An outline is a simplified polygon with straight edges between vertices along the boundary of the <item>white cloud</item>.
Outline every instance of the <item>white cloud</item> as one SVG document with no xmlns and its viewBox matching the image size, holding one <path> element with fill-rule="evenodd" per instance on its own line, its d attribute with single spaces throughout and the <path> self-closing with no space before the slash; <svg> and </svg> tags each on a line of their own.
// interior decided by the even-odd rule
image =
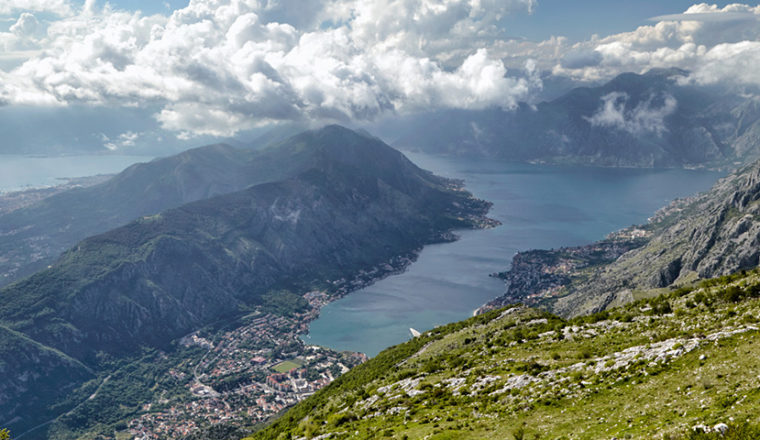
<svg viewBox="0 0 760 440">
<path fill-rule="evenodd" d="M 49 24 L 43 38 L 35 41 L 43 51 L 7 73 L 0 71 L 0 99 L 15 105 L 51 105 L 160 106 L 155 116 L 164 128 L 186 135 L 229 135 L 270 121 L 305 119 L 330 120 L 370 119 L 384 113 L 426 110 L 431 107 L 480 108 L 491 106 L 511 107 L 541 84 L 534 78 L 507 78 L 504 63 L 488 49 L 502 32 L 495 23 L 514 9 L 530 10 L 534 0 L 328 0 L 309 2 L 290 0 L 191 0 L 188 6 L 169 15 L 147 16 L 101 7 L 90 0 L 79 11 Z M 17 29 L 31 31 L 35 27 L 32 14 Z"/>
<path fill-rule="evenodd" d="M 46 12 L 64 16 L 71 14 L 73 9 L 70 2 L 67 0 L 5 0 L 0 3 L 0 16 L 13 14 L 22 11 Z"/>
<path fill-rule="evenodd" d="M 140 137 L 140 134 L 130 131 L 128 131 L 119 135 L 116 139 L 110 139 L 106 134 L 101 134 L 101 138 L 104 143 L 104 147 L 112 151 L 120 150 L 121 149 L 135 146 L 136 142 Z"/>
<path fill-rule="evenodd" d="M 0 32 L 0 60 L 27 57 L 37 54 L 39 49 L 39 41 L 44 30 L 42 25 L 36 17 L 31 12 L 23 12 L 10 27 L 8 32 Z"/>
<path fill-rule="evenodd" d="M 655 17 L 656 24 L 638 27 L 635 31 L 598 38 L 568 46 L 564 46 L 563 50 L 587 55 L 579 63 L 572 59 L 555 59 L 553 69 L 554 73 L 585 80 L 605 79 L 623 72 L 640 72 L 659 67 L 677 67 L 693 72 L 688 81 L 703 84 L 732 81 L 745 84 L 760 85 L 760 78 L 756 73 L 760 63 L 756 46 L 760 40 L 760 6 L 733 4 L 721 8 L 717 6 L 701 3 L 688 8 L 684 13 Z"/>
<path fill-rule="evenodd" d="M 651 96 L 646 101 L 642 101 L 632 108 L 629 104 L 630 98 L 628 94 L 620 92 L 612 92 L 602 97 L 602 105 L 591 117 L 586 118 L 593 126 L 610 127 L 625 131 L 635 135 L 639 135 L 651 133 L 660 136 L 667 131 L 664 120 L 668 116 L 674 113 L 677 107 L 677 101 L 672 95 L 666 95 L 659 97 Z"/>
<path fill-rule="evenodd" d="M 623 72 L 643 72 L 655 67 L 680 67 L 692 73 L 685 81 L 704 85 L 729 81 L 760 86 L 760 6 L 697 4 L 680 14 L 657 17 L 657 22 L 623 33 L 573 44 L 562 36 L 539 42 L 509 39 L 500 25 L 501 18 L 516 11 L 531 11 L 536 0 L 216 0 L 190 0 L 189 5 L 168 15 L 146 15 L 114 9 L 106 3 L 87 0 L 79 7 L 66 0 L 13 0 L 13 6 L 0 3 L 0 14 L 14 14 L 15 25 L 0 34 L 0 71 L 0 102 L 12 105 L 63 106 L 78 105 L 148 108 L 162 127 L 187 137 L 198 135 L 228 135 L 272 122 L 303 119 L 326 121 L 367 120 L 384 114 L 414 112 L 440 107 L 474 109 L 491 106 L 512 107 L 541 87 L 537 71 L 543 69 L 584 81 L 604 80 Z M 649 107 L 626 109 L 621 128 L 662 133 L 655 111 L 669 102 L 654 100 Z M 597 123 L 613 123 L 620 101 L 610 101 L 609 114 L 600 113 Z M 517 78 L 507 74 L 507 66 L 528 70 L 533 76 Z M 50 21 L 43 13 L 60 15 Z"/>
<path fill-rule="evenodd" d="M 701 56 L 701 64 L 694 69 L 693 73 L 689 79 L 699 84 L 713 84 L 725 81 L 733 81 L 740 84 L 760 85 L 760 41 L 744 41 L 739 43 L 718 45 L 712 48 Z"/>
<path fill-rule="evenodd" d="M 38 30 L 40 26 L 39 22 L 33 14 L 27 12 L 23 12 L 20 16 L 17 22 L 10 27 L 10 32 L 15 35 L 19 36 L 23 36 L 34 35 Z"/>
</svg>

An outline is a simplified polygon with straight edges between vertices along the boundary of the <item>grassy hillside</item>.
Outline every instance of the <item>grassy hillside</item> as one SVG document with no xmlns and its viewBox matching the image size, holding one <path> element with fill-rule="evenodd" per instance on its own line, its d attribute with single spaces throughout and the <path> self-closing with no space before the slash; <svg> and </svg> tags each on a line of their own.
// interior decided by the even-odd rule
<svg viewBox="0 0 760 440">
<path fill-rule="evenodd" d="M 426 332 L 423 336 L 386 350 L 286 413 L 269 427 L 255 434 L 252 439 L 323 438 L 469 439 L 576 438 L 754 438 L 760 412 L 760 347 L 757 343 L 760 318 L 760 272 L 754 271 L 710 280 L 590 316 L 566 320 L 542 311 L 520 306 L 502 309 Z M 729 426 L 727 435 L 699 433 L 701 425 L 709 431 L 722 422 Z"/>
</svg>

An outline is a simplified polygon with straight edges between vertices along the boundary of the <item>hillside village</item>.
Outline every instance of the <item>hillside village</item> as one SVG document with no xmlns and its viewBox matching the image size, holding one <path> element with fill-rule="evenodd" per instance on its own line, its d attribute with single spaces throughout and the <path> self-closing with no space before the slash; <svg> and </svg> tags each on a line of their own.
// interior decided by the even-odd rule
<svg viewBox="0 0 760 440">
<path fill-rule="evenodd" d="M 214 425 L 223 424 L 239 427 L 263 422 L 314 393 L 351 368 L 366 361 L 367 357 L 360 353 L 339 353 L 322 347 L 305 345 L 300 338 L 306 328 L 306 322 L 314 318 L 317 310 L 327 300 L 324 293 L 315 291 L 305 295 L 311 306 L 308 312 L 290 318 L 268 313 L 260 313 L 250 317 L 246 324 L 217 336 L 211 335 L 205 337 L 196 332 L 179 341 L 186 348 L 197 347 L 207 351 L 196 364 L 182 366 L 169 370 L 167 379 L 181 383 L 186 391 L 183 396 L 171 400 L 161 397 L 142 406 L 143 414 L 128 422 L 129 432 L 136 439 L 153 440 L 186 436 Z"/>
</svg>

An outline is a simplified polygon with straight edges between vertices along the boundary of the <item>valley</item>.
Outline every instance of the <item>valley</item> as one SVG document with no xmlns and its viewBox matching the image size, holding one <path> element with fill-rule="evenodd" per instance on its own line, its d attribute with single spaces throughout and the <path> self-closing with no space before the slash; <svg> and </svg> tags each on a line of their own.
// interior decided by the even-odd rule
<svg viewBox="0 0 760 440">
<path fill-rule="evenodd" d="M 507 282 L 507 293 L 479 310 L 479 315 L 468 320 L 436 327 L 402 344 L 388 348 L 251 437 L 265 439 L 286 435 L 298 438 L 489 438 L 510 434 L 515 438 L 622 438 L 755 439 L 760 431 L 756 416 L 760 398 L 760 365 L 757 360 L 756 342 L 760 292 L 757 241 L 760 162 L 755 161 L 719 180 L 709 191 L 674 201 L 654 214 L 647 223 L 622 229 L 593 244 L 517 253 L 509 270 L 495 275 Z"/>
<path fill-rule="evenodd" d="M 611 172 L 606 169 L 566 168 L 486 162 L 464 162 L 411 153 L 415 162 L 455 179 L 444 181 L 447 188 L 461 193 L 462 180 L 469 189 L 498 202 L 490 213 L 506 227 L 484 217 L 483 205 L 474 205 L 469 225 L 489 228 L 481 231 L 458 231 L 459 241 L 412 249 L 406 254 L 391 255 L 378 264 L 349 270 L 313 291 L 314 281 L 286 288 L 306 292 L 302 299 L 286 291 L 265 297 L 263 303 L 248 308 L 245 317 L 204 328 L 189 335 L 173 334 L 174 342 L 164 341 L 137 354 L 99 353 L 97 372 L 87 372 L 82 386 L 68 385 L 65 396 L 53 398 L 61 408 L 70 408 L 50 422 L 21 431 L 22 438 L 75 438 L 87 433 L 120 438 L 130 434 L 152 439 L 208 435 L 233 436 L 268 420 L 332 382 L 343 372 L 367 359 L 357 351 L 374 355 L 385 347 L 408 339 L 408 326 L 424 330 L 466 317 L 476 308 L 502 291 L 502 284 L 487 275 L 499 269 L 515 250 L 536 244 L 573 244 L 589 241 L 611 229 L 645 217 L 663 201 L 709 186 L 716 172 L 670 170 Z M 416 288 L 397 287 L 407 297 L 397 316 L 413 314 L 408 304 L 417 300 L 421 308 L 414 320 L 400 320 L 392 332 L 366 324 L 383 317 L 370 307 L 355 306 L 350 313 L 363 314 L 359 319 L 340 317 L 345 326 L 329 326 L 359 342 L 353 348 L 315 340 L 314 325 L 329 319 L 331 308 L 365 298 L 364 290 L 383 292 L 387 283 L 397 283 L 409 278 Z M 146 233 L 137 231 L 165 223 L 181 212 L 183 218 L 198 208 L 145 218 L 109 234 L 82 242 L 74 255 L 63 259 L 71 269 L 88 260 L 86 252 L 108 250 L 109 254 L 128 262 L 133 259 L 117 247 Z M 449 288 L 448 311 L 429 309 L 430 299 L 415 299 L 415 292 L 423 293 L 427 287 L 421 280 L 465 275 Z M 601 179 L 611 182 L 593 203 L 581 204 L 586 193 Z M 601 212 L 594 207 L 626 202 L 626 210 Z M 173 235 L 194 229 L 178 223 L 170 229 Z M 488 286 L 483 297 L 472 294 L 476 286 Z M 429 288 L 440 300 L 443 290 L 435 283 Z M 562 223 L 552 218 L 558 211 L 567 217 Z M 274 218 L 287 219 L 290 213 L 277 211 Z M 454 236 L 445 232 L 439 239 L 450 242 Z M 196 204 L 223 206 L 218 200 Z M 451 261 L 428 258 L 432 252 Z M 431 318 L 428 325 L 418 319 L 425 314 Z M 544 197 L 557 189 L 555 200 Z M 238 194 L 221 199 L 241 200 Z M 494 255 L 487 265 L 483 255 Z M 629 200 L 642 200 L 633 207 Z M 469 261 L 466 272 L 460 265 Z M 38 327 L 45 318 L 34 321 Z"/>
</svg>

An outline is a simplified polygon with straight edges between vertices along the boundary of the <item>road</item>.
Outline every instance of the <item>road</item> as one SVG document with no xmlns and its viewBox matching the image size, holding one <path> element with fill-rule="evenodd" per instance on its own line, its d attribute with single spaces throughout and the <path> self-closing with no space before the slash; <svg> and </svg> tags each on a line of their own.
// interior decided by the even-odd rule
<svg viewBox="0 0 760 440">
<path fill-rule="evenodd" d="M 53 423 L 63 416 L 69 415 L 79 408 L 85 403 L 90 400 L 94 399 L 102 388 L 109 380 L 112 377 L 109 375 L 101 382 L 96 390 L 89 396 L 87 398 L 65 413 L 61 414 L 50 420 L 34 427 L 15 437 L 16 440 L 20 440 L 27 435 L 39 429 L 49 425 Z"/>
</svg>

